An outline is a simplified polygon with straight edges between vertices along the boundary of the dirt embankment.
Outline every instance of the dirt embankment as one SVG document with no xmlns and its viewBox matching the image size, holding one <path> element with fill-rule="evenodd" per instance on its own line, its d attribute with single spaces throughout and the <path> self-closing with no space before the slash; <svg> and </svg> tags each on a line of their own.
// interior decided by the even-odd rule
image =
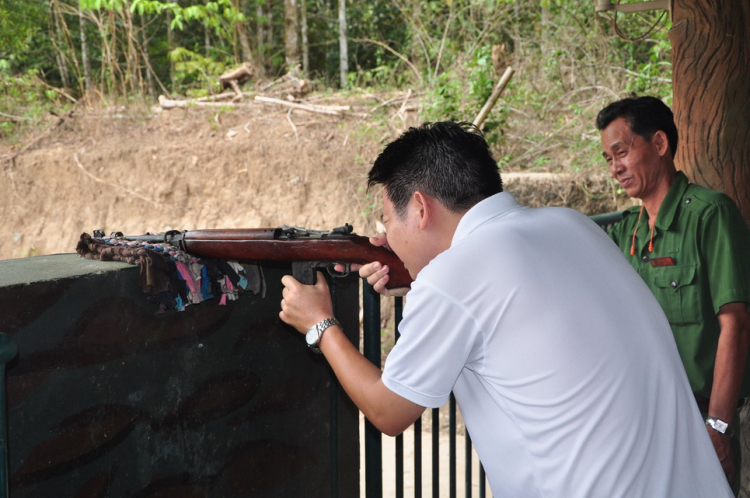
<svg viewBox="0 0 750 498">
<path fill-rule="evenodd" d="M 365 175 L 381 147 L 409 126 L 418 123 L 414 112 L 404 120 L 389 117 L 365 118 L 351 114 L 341 117 L 320 115 L 259 105 L 231 112 L 195 109 L 178 109 L 135 116 L 117 110 L 99 111 L 81 109 L 33 146 L 11 160 L 3 159 L 0 187 L 0 260 L 73 251 L 79 234 L 97 229 L 135 234 L 177 229 L 270 227 L 288 224 L 324 230 L 350 222 L 360 234 L 375 234 L 379 198 L 365 192 Z M 531 206 L 558 205 L 574 207 L 590 214 L 621 208 L 628 203 L 604 176 L 548 175 L 505 173 L 506 189 Z M 354 102 L 354 110 L 366 111 L 374 102 Z M 15 151 L 0 149 L 0 157 L 13 157 Z"/>
</svg>

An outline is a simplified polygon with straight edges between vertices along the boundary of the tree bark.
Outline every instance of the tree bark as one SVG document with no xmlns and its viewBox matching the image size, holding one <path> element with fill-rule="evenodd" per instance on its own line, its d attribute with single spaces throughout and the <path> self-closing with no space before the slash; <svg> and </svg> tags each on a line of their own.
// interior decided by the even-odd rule
<svg viewBox="0 0 750 498">
<path fill-rule="evenodd" d="M 421 34 L 419 27 L 421 26 L 422 14 L 422 0 L 411 0 L 411 11 L 412 19 L 410 23 L 411 36 L 410 39 L 410 57 L 416 68 L 423 69 L 428 63 L 423 63 L 423 58 L 421 54 L 423 53 Z"/>
<path fill-rule="evenodd" d="M 207 21 L 204 21 L 204 49 L 206 57 L 210 57 L 211 45 L 211 37 L 210 28 Z"/>
<path fill-rule="evenodd" d="M 65 38 L 60 25 L 60 18 L 62 15 L 56 8 L 53 12 L 51 9 L 51 14 L 53 17 L 54 35 L 53 40 L 53 45 L 56 50 L 55 56 L 62 84 L 64 88 L 70 88 L 68 69 L 65 56 L 63 51 L 65 46 Z"/>
<path fill-rule="evenodd" d="M 287 69 L 291 70 L 300 64 L 300 58 L 299 39 L 298 32 L 299 28 L 297 8 L 297 0 L 284 0 L 285 48 L 285 62 Z"/>
<path fill-rule="evenodd" d="M 88 56 L 88 48 L 87 37 L 85 27 L 85 22 L 83 12 L 79 6 L 79 22 L 80 36 L 82 59 L 84 74 L 84 78 L 85 92 L 89 92 L 92 88 L 92 76 L 90 60 Z"/>
<path fill-rule="evenodd" d="M 261 72 L 259 68 L 255 63 L 250 44 L 248 33 L 248 20 L 235 23 L 235 28 L 237 31 L 238 36 L 242 53 L 241 62 L 247 62 L 257 73 Z M 246 0 L 233 0 L 233 4 L 238 11 L 244 15 L 246 11 Z"/>
<path fill-rule="evenodd" d="M 152 99 L 155 97 L 153 76 L 152 73 L 152 67 L 150 62 L 149 49 L 149 40 L 146 28 L 145 14 L 140 17 L 141 45 L 141 49 L 145 67 L 143 69 L 146 76 L 146 88 L 147 92 Z"/>
<path fill-rule="evenodd" d="M 680 140 L 675 159 L 678 169 L 683 170 L 693 182 L 724 192 L 735 200 L 746 221 L 750 223 L 750 118 L 750 4 L 746 2 L 713 2 L 709 0 L 675 0 L 673 8 L 673 26 L 669 34 L 673 50 L 673 109 L 680 136 Z"/>
<path fill-rule="evenodd" d="M 167 24 L 168 46 L 168 51 L 171 53 L 175 48 L 174 31 L 172 28 L 172 14 L 171 10 L 167 9 Z M 170 56 L 169 60 L 170 68 L 170 90 L 175 91 L 176 75 L 176 65 Z"/>
<path fill-rule="evenodd" d="M 272 0 L 265 0 L 264 9 L 266 21 L 266 30 L 265 32 L 266 36 L 265 43 L 269 48 L 273 47 L 273 19 Z"/>
<path fill-rule="evenodd" d="M 348 60 L 347 33 L 347 28 L 345 0 L 338 0 L 339 39 L 340 57 L 339 55 L 340 63 L 340 80 L 341 88 L 347 88 Z"/>
<path fill-rule="evenodd" d="M 307 12 L 307 0 L 300 0 L 300 21 L 301 37 L 302 59 L 303 74 L 308 77 L 310 69 L 309 64 L 309 48 L 308 35 Z"/>
</svg>

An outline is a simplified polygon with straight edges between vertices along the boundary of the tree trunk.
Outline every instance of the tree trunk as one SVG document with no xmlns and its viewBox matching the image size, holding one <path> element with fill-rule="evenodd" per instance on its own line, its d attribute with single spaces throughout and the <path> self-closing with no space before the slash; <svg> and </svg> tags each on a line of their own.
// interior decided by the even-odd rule
<svg viewBox="0 0 750 498">
<path fill-rule="evenodd" d="M 65 37 L 61 26 L 60 25 L 60 17 L 63 15 L 56 9 L 50 12 L 52 13 L 54 30 L 53 44 L 56 49 L 55 56 L 62 84 L 64 88 L 70 88 L 68 69 L 66 59 L 64 52 L 65 45 Z"/>
<path fill-rule="evenodd" d="M 669 34 L 673 50 L 673 108 L 680 137 L 676 158 L 677 168 L 686 172 L 691 181 L 726 193 L 737 203 L 746 221 L 750 222 L 750 108 L 750 6 L 747 2 L 729 2 L 717 3 L 706 0 L 675 0 L 673 8 L 673 26 Z"/>
<path fill-rule="evenodd" d="M 210 27 L 209 27 L 207 19 L 204 23 L 204 48 L 206 57 L 210 57 L 211 45 Z"/>
<path fill-rule="evenodd" d="M 242 62 L 247 62 L 257 71 L 258 69 L 255 65 L 250 45 L 247 29 L 247 21 L 236 22 L 235 25 L 238 35 L 242 52 Z M 235 0 L 236 2 L 235 6 L 240 13 L 245 14 L 245 0 Z"/>
<path fill-rule="evenodd" d="M 264 10 L 265 14 L 266 22 L 266 36 L 265 43 L 269 48 L 273 47 L 273 13 L 272 9 L 271 0 L 265 0 Z"/>
<path fill-rule="evenodd" d="M 347 35 L 346 13 L 345 0 L 339 0 L 338 17 L 339 25 L 340 69 L 340 78 L 341 88 L 347 88 L 348 60 Z"/>
<path fill-rule="evenodd" d="M 265 66 L 265 51 L 264 47 L 265 43 L 265 33 L 264 18 L 265 20 L 263 5 L 260 1 L 256 6 L 256 24 L 257 46 L 259 60 L 258 64 L 261 68 Z"/>
<path fill-rule="evenodd" d="M 298 31 L 299 25 L 298 21 L 297 4 L 296 0 L 284 0 L 285 48 L 285 62 L 287 69 L 292 69 L 300 64 L 300 56 Z"/>
<path fill-rule="evenodd" d="M 88 45 L 83 12 L 79 7 L 79 24 L 81 47 L 83 69 L 84 71 L 84 85 L 85 92 L 89 92 L 92 88 L 92 75 L 90 61 L 88 54 Z"/>
<path fill-rule="evenodd" d="M 144 60 L 144 66 L 143 70 L 146 76 L 146 89 L 148 94 L 152 99 L 155 98 L 152 70 L 149 53 L 149 40 L 146 28 L 145 14 L 140 17 L 141 23 L 140 27 L 141 35 L 141 44 L 142 56 Z"/>
<path fill-rule="evenodd" d="M 412 0 L 411 47 L 411 57 L 412 61 L 417 68 L 422 69 L 429 66 L 429 61 L 421 55 L 425 52 L 423 46 L 421 29 L 422 13 L 422 0 Z"/>
<path fill-rule="evenodd" d="M 171 10 L 167 9 L 167 26 L 168 48 L 170 53 L 175 49 L 174 31 L 172 28 L 172 14 Z M 173 91 L 175 90 L 176 65 L 170 56 L 169 60 L 170 68 L 170 90 Z"/>
<path fill-rule="evenodd" d="M 308 76 L 310 71 L 309 62 L 308 24 L 307 23 L 307 0 L 300 0 L 300 15 L 301 33 L 302 63 L 303 72 L 306 78 Z"/>
<path fill-rule="evenodd" d="M 541 53 L 543 60 L 546 60 L 549 49 L 549 29 L 550 25 L 549 16 L 549 7 L 542 3 L 541 8 L 541 28 L 540 26 L 541 34 L 541 39 L 540 43 L 541 47 Z"/>
</svg>

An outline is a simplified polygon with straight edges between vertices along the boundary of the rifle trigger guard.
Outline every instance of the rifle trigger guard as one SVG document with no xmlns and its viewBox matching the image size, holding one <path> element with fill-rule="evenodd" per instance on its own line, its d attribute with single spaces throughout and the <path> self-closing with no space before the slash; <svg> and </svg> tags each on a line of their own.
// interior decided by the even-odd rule
<svg viewBox="0 0 750 498">
<path fill-rule="evenodd" d="M 341 278 L 349 275 L 351 271 L 351 263 L 331 263 L 326 268 L 329 274 L 333 277 Z M 338 272 L 334 269 L 336 264 L 341 265 L 345 270 Z"/>
</svg>

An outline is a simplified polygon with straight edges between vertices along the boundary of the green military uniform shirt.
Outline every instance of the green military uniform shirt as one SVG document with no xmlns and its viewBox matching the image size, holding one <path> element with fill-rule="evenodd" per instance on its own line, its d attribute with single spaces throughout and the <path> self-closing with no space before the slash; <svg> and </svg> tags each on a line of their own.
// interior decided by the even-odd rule
<svg viewBox="0 0 750 498">
<path fill-rule="evenodd" d="M 653 252 L 648 252 L 651 234 L 645 209 L 639 224 L 639 206 L 624 211 L 623 220 L 611 229 L 610 235 L 653 292 L 664 310 L 673 331 L 679 352 L 695 395 L 709 398 L 713 381 L 713 373 L 720 329 L 717 314 L 722 305 L 733 302 L 750 303 L 748 291 L 750 274 L 750 232 L 734 202 L 724 194 L 690 183 L 682 171 L 678 173 L 658 212 L 653 233 Z M 740 397 L 749 396 L 750 383 L 747 368 Z M 631 250 L 633 235 L 636 230 L 633 256 Z"/>
</svg>

